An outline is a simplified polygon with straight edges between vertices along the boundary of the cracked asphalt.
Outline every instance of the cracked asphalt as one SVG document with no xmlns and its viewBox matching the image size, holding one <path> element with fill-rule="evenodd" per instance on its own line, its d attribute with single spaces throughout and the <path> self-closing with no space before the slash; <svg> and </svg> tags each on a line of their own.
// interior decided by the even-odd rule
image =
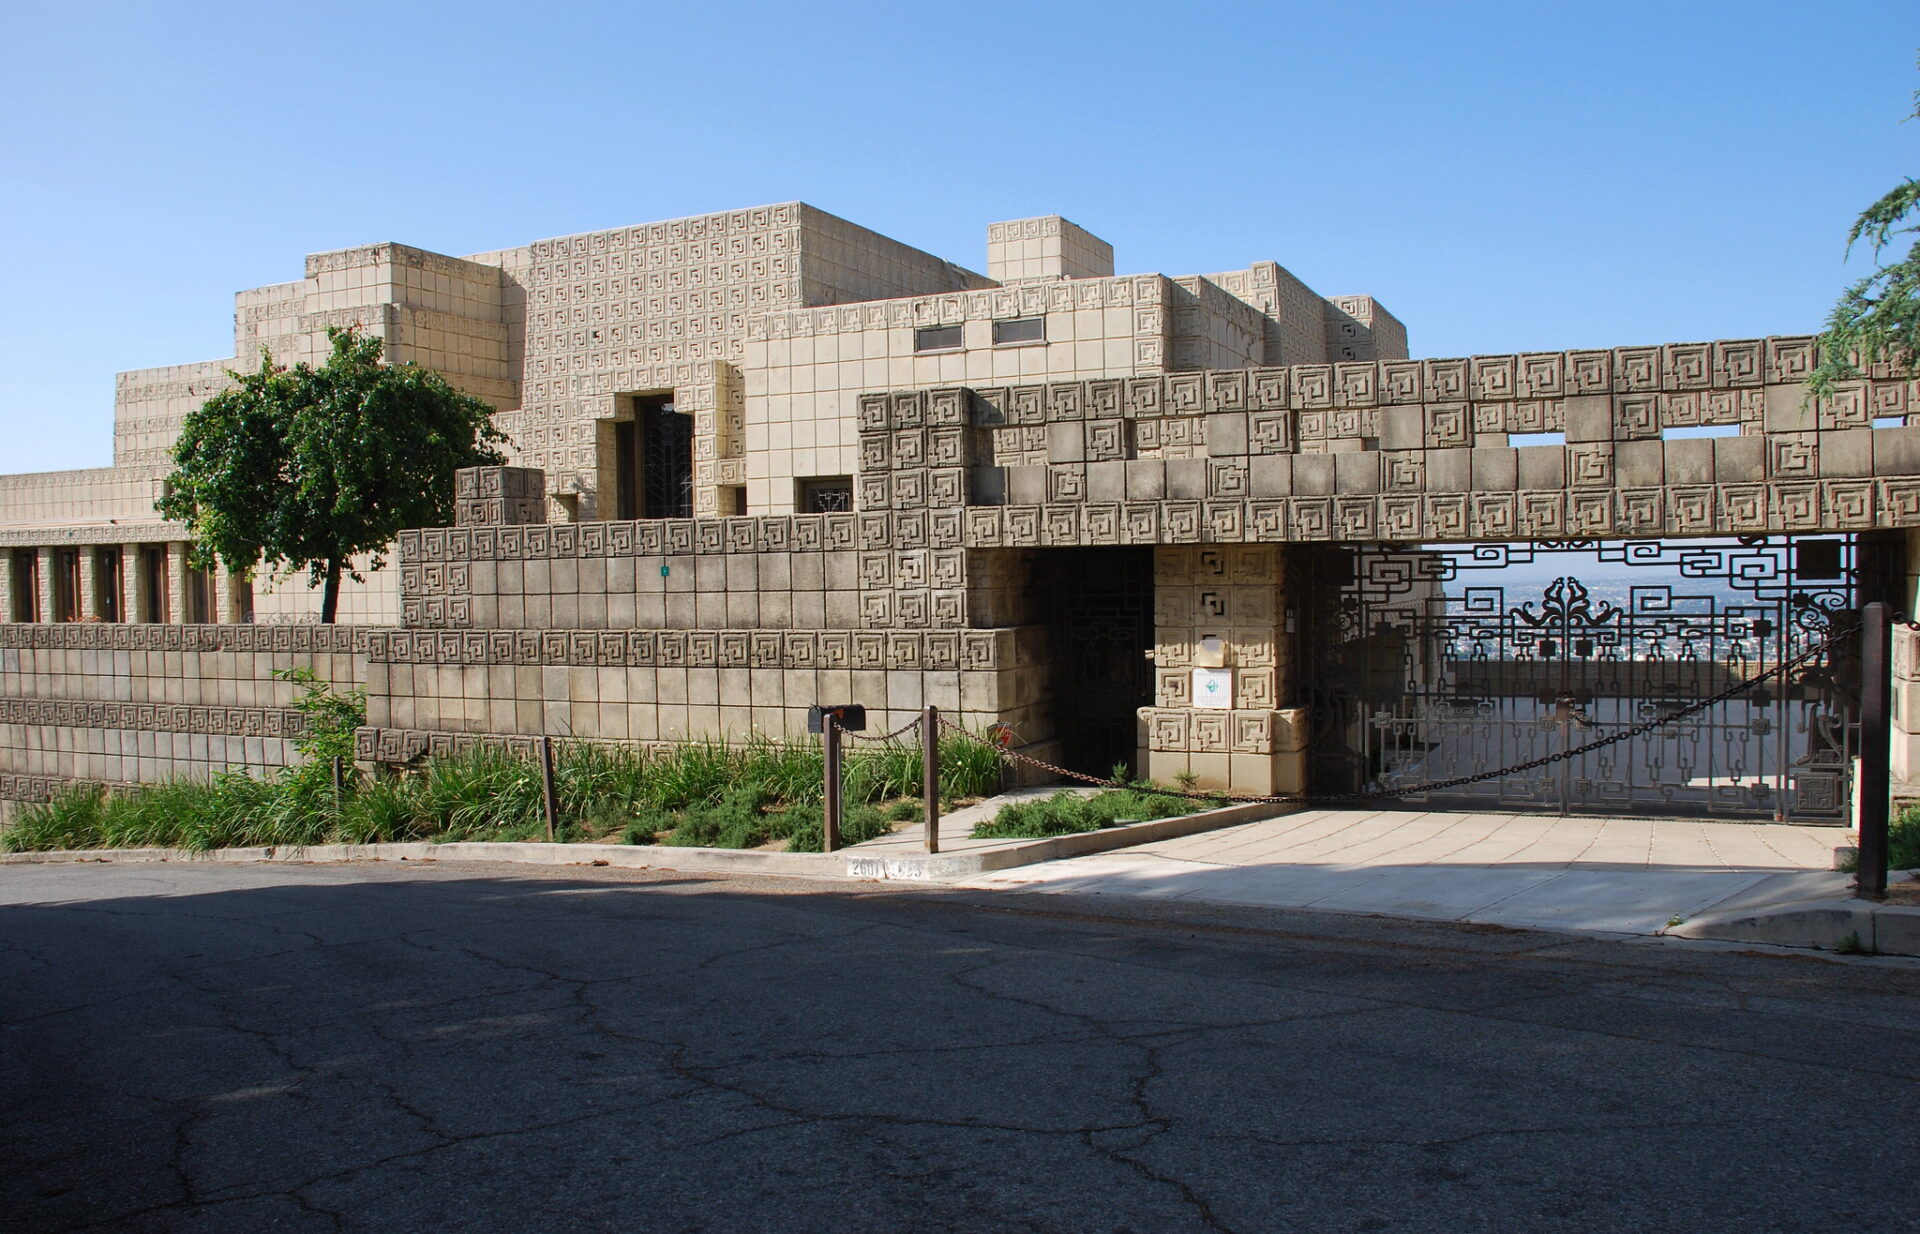
<svg viewBox="0 0 1920 1234">
<path fill-rule="evenodd" d="M 1212 909 L 848 882 L 411 863 L 322 866 L 54 865 L 0 868 L 0 1229 L 32 1231 L 1103 1231 L 1892 1231 L 1920 1228 L 1920 963 L 1759 953 L 1294 912 Z"/>
</svg>

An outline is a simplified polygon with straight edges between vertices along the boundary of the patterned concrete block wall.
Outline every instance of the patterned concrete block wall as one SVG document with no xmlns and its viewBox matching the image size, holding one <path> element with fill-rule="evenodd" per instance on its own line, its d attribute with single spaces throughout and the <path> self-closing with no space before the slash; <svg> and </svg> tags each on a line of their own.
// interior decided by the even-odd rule
<svg viewBox="0 0 1920 1234">
<path fill-rule="evenodd" d="M 1920 526 L 1920 429 L 1904 426 L 1920 383 L 1879 373 L 1847 386 L 1831 400 L 1809 400 L 1802 384 L 1815 359 L 1812 338 L 1793 337 L 1529 355 L 1348 363 L 862 396 L 859 411 L 862 510 L 933 510 L 965 491 L 964 547 L 1173 543 L 1441 541 L 1724 535 Z M 1702 429 L 1731 430 L 1733 436 L 1683 436 Z M 1545 444 L 1512 444 L 1533 434 L 1552 435 Z"/>
<path fill-rule="evenodd" d="M 891 730 L 931 703 L 965 724 L 1016 723 L 1025 739 L 1045 746 L 1053 733 L 1044 632 L 1032 627 L 978 628 L 967 612 L 973 598 L 956 510 L 944 517 L 828 515 L 560 524 L 481 525 L 404 533 L 399 543 L 404 630 L 375 632 L 369 643 L 369 727 L 361 735 L 362 759 L 396 763 L 475 739 L 521 745 L 540 734 L 635 742 L 801 735 L 811 704 L 855 700 L 867 706 L 874 725 Z M 460 493 L 533 491 L 539 473 L 487 467 L 461 473 Z M 985 570 L 977 594 L 996 617 L 1008 611 L 1003 593 L 1022 590 L 1004 564 L 998 576 Z M 463 512 L 486 499 L 463 498 Z"/>
<path fill-rule="evenodd" d="M 798 737 L 804 734 L 807 709 L 815 703 L 857 701 L 868 707 L 870 729 L 889 730 L 909 720 L 925 705 L 936 705 L 955 722 L 976 728 L 1004 719 L 1044 748 L 1052 720 L 1044 693 L 1044 642 L 1032 628 L 1017 630 L 884 631 L 652 630 L 387 631 L 375 634 L 369 649 L 369 727 L 361 731 L 359 757 L 368 762 L 395 763 L 478 740 L 523 748 L 542 735 L 647 743 L 706 738 Z"/>
<path fill-rule="evenodd" d="M 49 625 L 0 624 L 0 800 L 38 800 L 63 781 L 152 782 L 181 777 L 201 778 L 234 766 L 259 771 L 287 765 L 298 758 L 291 741 L 305 732 L 303 716 L 291 706 L 296 688 L 271 676 L 276 669 L 302 667 L 346 690 L 362 684 L 368 631 L 351 627 L 291 627 L 75 624 Z"/>
<path fill-rule="evenodd" d="M 1282 706 L 1291 700 L 1293 646 L 1285 625 L 1285 550 L 1278 546 L 1229 545 L 1203 548 L 1165 546 L 1155 549 L 1155 694 L 1153 705 L 1140 711 L 1138 764 L 1150 777 L 1168 784 L 1189 773 L 1205 785 L 1249 793 L 1293 792 L 1305 789 L 1304 712 Z M 1193 692 L 1196 668 L 1227 673 L 1230 693 L 1214 706 L 1201 707 Z"/>
</svg>

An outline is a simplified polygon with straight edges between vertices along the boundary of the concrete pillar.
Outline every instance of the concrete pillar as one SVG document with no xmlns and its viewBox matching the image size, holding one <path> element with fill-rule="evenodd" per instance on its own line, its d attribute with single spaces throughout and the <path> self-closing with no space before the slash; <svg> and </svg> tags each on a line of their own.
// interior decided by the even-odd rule
<svg viewBox="0 0 1920 1234">
<path fill-rule="evenodd" d="M 58 563 L 55 549 L 49 547 L 43 547 L 38 550 L 39 585 L 37 591 L 38 609 L 37 620 L 43 623 L 54 622 L 54 599 L 56 591 L 55 579 Z"/>
<path fill-rule="evenodd" d="M 219 624 L 231 624 L 235 621 L 231 599 L 232 591 L 232 575 L 225 563 L 217 560 L 210 573 L 211 600 L 209 620 Z"/>
<path fill-rule="evenodd" d="M 1305 786 L 1304 711 L 1282 707 L 1292 692 L 1293 647 L 1285 626 L 1285 553 L 1275 545 L 1201 546 L 1160 546 L 1155 549 L 1155 705 L 1141 711 L 1139 765 L 1150 778 L 1169 785 L 1190 774 L 1198 787 L 1253 794 L 1303 791 Z"/>
<path fill-rule="evenodd" d="M 1890 767 L 1894 798 L 1920 797 L 1920 634 L 1904 623 L 1895 623 L 1892 634 Z M 1889 580 L 1889 594 L 1876 597 L 1886 599 L 1898 613 L 1920 614 L 1920 530 L 1907 530 L 1905 534 L 1904 568 L 1896 580 Z"/>
<path fill-rule="evenodd" d="M 121 559 L 121 612 L 123 621 L 130 622 L 151 621 L 151 616 L 139 610 L 145 594 L 145 576 L 146 564 L 142 546 L 137 544 L 120 545 Z"/>
<path fill-rule="evenodd" d="M 187 545 L 181 542 L 174 542 L 167 545 L 168 555 L 168 571 L 169 621 L 178 624 L 189 622 Z"/>
<path fill-rule="evenodd" d="M 14 553 L 11 549 L 0 550 L 0 622 L 13 622 L 16 618 L 15 601 L 13 588 L 14 582 L 12 566 Z"/>
<path fill-rule="evenodd" d="M 105 619 L 99 601 L 98 561 L 95 545 L 80 545 L 75 549 L 78 565 L 78 593 L 75 607 L 81 621 L 97 621 Z"/>
</svg>

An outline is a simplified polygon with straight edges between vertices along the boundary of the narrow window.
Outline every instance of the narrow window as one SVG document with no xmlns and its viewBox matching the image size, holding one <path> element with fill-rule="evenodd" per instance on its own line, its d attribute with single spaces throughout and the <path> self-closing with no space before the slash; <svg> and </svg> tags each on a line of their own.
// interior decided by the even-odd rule
<svg viewBox="0 0 1920 1234">
<path fill-rule="evenodd" d="M 995 321 L 993 325 L 993 341 L 995 346 L 1045 341 L 1045 319 L 1040 317 Z"/>
<path fill-rule="evenodd" d="M 120 607 L 124 583 L 122 553 L 118 547 L 108 547 L 96 551 L 95 582 L 97 593 L 94 601 L 102 622 L 119 623 L 125 619 Z"/>
<path fill-rule="evenodd" d="M 142 575 L 143 589 L 141 619 L 153 623 L 165 624 L 172 619 L 169 609 L 169 550 L 163 545 L 147 545 L 140 550 L 145 564 Z"/>
<path fill-rule="evenodd" d="M 80 574 L 79 551 L 75 549 L 62 549 L 55 552 L 54 602 L 54 621 L 59 622 L 78 622 L 81 616 L 80 603 Z"/>
<path fill-rule="evenodd" d="M 20 549 L 12 553 L 12 593 L 10 619 L 16 622 L 35 622 L 39 620 L 39 552 L 33 549 Z"/>
<path fill-rule="evenodd" d="M 843 512 L 853 510 L 852 479 L 846 476 L 805 478 L 798 480 L 798 510 L 803 513 Z"/>
<path fill-rule="evenodd" d="M 210 572 L 189 567 L 185 575 L 186 619 L 187 624 L 210 624 L 212 620 L 212 580 Z"/>
<path fill-rule="evenodd" d="M 915 351 L 920 352 L 955 350 L 964 346 L 963 328 L 960 324 L 920 328 L 915 330 Z"/>
</svg>

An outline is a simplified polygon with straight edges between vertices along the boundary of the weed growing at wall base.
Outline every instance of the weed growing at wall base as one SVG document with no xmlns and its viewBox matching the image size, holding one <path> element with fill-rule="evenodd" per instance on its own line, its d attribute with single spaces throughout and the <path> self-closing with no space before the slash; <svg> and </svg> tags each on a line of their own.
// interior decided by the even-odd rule
<svg viewBox="0 0 1920 1234">
<path fill-rule="evenodd" d="M 1035 838 L 1091 832 L 1111 827 L 1122 821 L 1138 821 L 1181 816 L 1224 805 L 1224 800 L 1195 800 L 1154 791 L 1152 784 L 1141 784 L 1088 796 L 1062 791 L 1044 799 L 1012 803 L 1002 808 L 992 819 L 976 824 L 972 834 L 977 838 Z"/>
<path fill-rule="evenodd" d="M 207 781 L 177 781 L 113 791 L 81 784 L 21 810 L 14 825 L 0 833 L 0 848 L 10 851 L 158 847 L 203 851 L 227 847 L 297 847 L 314 844 L 419 841 L 534 841 L 546 837 L 539 764 L 494 749 L 473 748 L 385 778 L 348 777 L 336 803 L 328 763 L 316 761 L 261 778 L 230 771 Z M 784 841 L 789 851 L 820 851 L 823 765 L 818 744 L 758 739 L 740 747 L 700 740 L 655 750 L 571 742 L 559 746 L 555 765 L 563 842 L 601 841 L 748 848 Z M 850 844 L 884 834 L 892 824 L 873 804 L 919 791 L 920 751 L 895 744 L 849 751 L 844 838 Z M 971 738 L 949 737 L 942 742 L 942 791 L 952 797 L 987 796 L 999 788 L 999 758 Z"/>
</svg>

